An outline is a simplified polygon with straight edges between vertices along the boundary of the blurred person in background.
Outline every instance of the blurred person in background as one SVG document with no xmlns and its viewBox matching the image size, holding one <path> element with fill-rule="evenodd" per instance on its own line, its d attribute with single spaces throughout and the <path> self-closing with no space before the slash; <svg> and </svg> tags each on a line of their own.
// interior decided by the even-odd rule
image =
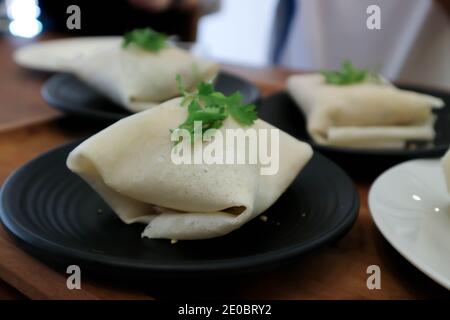
<svg viewBox="0 0 450 320">
<path fill-rule="evenodd" d="M 390 79 L 409 81 L 415 83 L 450 87 L 450 0 L 279 0 L 275 22 L 272 56 L 274 64 L 305 70 L 338 69 L 342 61 L 346 59 L 350 60 L 357 66 L 376 71 Z M 366 25 L 366 20 L 370 15 L 366 11 L 370 5 L 378 5 L 381 13 L 381 29 L 369 30 Z"/>
<path fill-rule="evenodd" d="M 41 10 L 40 18 L 46 31 L 64 32 L 75 36 L 86 35 L 118 35 L 136 28 L 151 27 L 157 31 L 179 36 L 182 41 L 195 41 L 198 20 L 201 16 L 216 11 L 219 5 L 219 0 L 115 0 L 103 1 L 81 0 L 39 0 L 39 6 Z M 68 30 L 66 22 L 69 15 L 66 11 L 70 5 L 79 5 L 81 13 L 81 30 Z"/>
</svg>

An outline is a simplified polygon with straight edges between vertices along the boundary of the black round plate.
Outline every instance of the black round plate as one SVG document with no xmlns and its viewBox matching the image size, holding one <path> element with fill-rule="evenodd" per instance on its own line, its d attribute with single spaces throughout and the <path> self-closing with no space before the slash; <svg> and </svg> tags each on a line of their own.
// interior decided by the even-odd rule
<svg viewBox="0 0 450 320">
<path fill-rule="evenodd" d="M 66 113 L 92 118 L 99 120 L 116 121 L 130 115 L 131 112 L 112 102 L 93 89 L 73 75 L 64 73 L 55 75 L 46 81 L 42 89 L 42 94 L 45 101 L 50 105 Z M 237 76 L 224 72 L 220 72 L 216 81 L 216 89 L 226 94 L 230 94 L 240 90 L 244 103 L 256 103 L 260 96 L 259 91 L 253 84 Z"/>
<path fill-rule="evenodd" d="M 182 241 L 172 245 L 169 240 L 141 238 L 141 233 L 145 226 L 141 224 L 127 225 L 121 222 L 103 200 L 80 178 L 67 169 L 65 163 L 68 154 L 78 142 L 59 147 L 42 155 L 26 164 L 10 176 L 2 187 L 0 195 L 0 217 L 7 229 L 28 251 L 45 259 L 57 259 L 59 264 L 77 264 L 90 271 L 127 276 L 187 278 L 201 276 L 226 276 L 258 270 L 274 266 L 283 261 L 324 245 L 343 235 L 351 228 L 358 214 L 359 202 L 357 193 L 352 182 L 342 170 L 329 160 L 317 153 L 278 201 L 264 213 L 269 219 L 265 222 L 257 218 L 237 230 L 225 236 L 208 240 Z"/>
<path fill-rule="evenodd" d="M 307 142 L 312 145 L 315 150 L 319 151 L 339 164 L 345 170 L 355 178 L 372 179 L 392 165 L 411 159 L 418 158 L 438 157 L 443 155 L 450 146 L 450 93 L 442 91 L 427 89 L 422 87 L 398 85 L 401 88 L 429 94 L 443 99 L 445 103 L 445 107 L 435 111 L 437 118 L 435 125 L 436 137 L 432 143 L 427 145 L 415 144 L 413 149 L 410 144 L 407 148 L 401 149 L 361 149 L 321 145 L 314 142 L 307 132 L 306 125 L 306 121 L 302 112 L 287 92 L 280 92 L 263 99 L 258 110 L 259 117 L 267 121 L 299 139 Z"/>
</svg>

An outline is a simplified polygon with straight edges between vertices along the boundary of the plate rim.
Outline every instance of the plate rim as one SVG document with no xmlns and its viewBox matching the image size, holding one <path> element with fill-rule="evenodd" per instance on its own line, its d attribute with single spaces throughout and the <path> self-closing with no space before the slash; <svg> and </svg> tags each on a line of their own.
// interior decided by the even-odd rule
<svg viewBox="0 0 450 320">
<path fill-rule="evenodd" d="M 415 162 L 423 161 L 432 162 L 438 162 L 439 158 L 431 158 L 426 159 L 422 158 L 423 159 L 412 159 L 398 164 L 386 170 L 375 179 L 370 188 L 368 194 L 368 206 L 370 215 L 376 227 L 386 241 L 404 258 L 416 268 L 428 277 L 440 285 L 449 290 L 450 290 L 450 278 L 446 278 L 435 271 L 435 269 L 426 265 L 426 262 L 414 256 L 414 254 L 409 254 L 407 249 L 403 248 L 390 237 L 390 234 L 379 219 L 380 213 L 374 213 L 373 207 L 374 197 L 374 187 L 379 184 L 381 179 L 387 175 L 389 175 L 393 172 L 406 165 Z"/>
<path fill-rule="evenodd" d="M 281 262 L 300 255 L 322 246 L 346 234 L 353 226 L 359 216 L 360 202 L 359 195 L 353 182 L 347 174 L 335 163 L 319 153 L 318 155 L 332 164 L 349 183 L 353 200 L 345 217 L 341 218 L 339 223 L 328 232 L 317 235 L 306 244 L 300 244 L 268 252 L 250 255 L 244 257 L 209 260 L 195 261 L 191 264 L 176 265 L 170 264 L 154 264 L 122 257 L 105 256 L 61 245 L 53 241 L 49 241 L 17 223 L 12 214 L 5 213 L 5 194 L 8 186 L 30 166 L 55 152 L 65 148 L 72 148 L 83 140 L 76 140 L 55 147 L 45 152 L 25 163 L 8 176 L 0 190 L 0 219 L 7 231 L 30 248 L 61 257 L 75 259 L 83 262 L 100 264 L 107 267 L 122 268 L 133 270 L 162 273 L 178 272 L 183 273 L 212 272 L 237 272 Z"/>
</svg>

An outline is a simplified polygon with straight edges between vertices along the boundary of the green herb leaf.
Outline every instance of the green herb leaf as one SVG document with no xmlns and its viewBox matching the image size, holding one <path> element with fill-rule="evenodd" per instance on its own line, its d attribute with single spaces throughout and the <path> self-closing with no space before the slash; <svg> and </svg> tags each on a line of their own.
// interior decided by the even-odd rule
<svg viewBox="0 0 450 320">
<path fill-rule="evenodd" d="M 207 96 L 213 94 L 215 90 L 214 91 L 214 87 L 211 83 L 201 82 L 200 82 L 197 87 L 198 93 L 200 95 Z"/>
<path fill-rule="evenodd" d="M 378 75 L 370 72 L 368 70 L 355 68 L 350 61 L 344 61 L 341 66 L 340 70 L 336 71 L 322 71 L 321 74 L 325 77 L 326 83 L 336 85 L 347 85 L 359 83 L 364 82 L 372 82 L 377 83 L 381 82 L 381 81 Z"/>
<path fill-rule="evenodd" d="M 197 91 L 193 93 L 186 92 L 185 87 L 182 82 L 181 75 L 176 77 L 178 89 L 184 98 L 181 104 L 183 106 L 188 104 L 188 118 L 178 127 L 190 131 L 192 143 L 194 139 L 194 121 L 202 121 L 202 138 L 205 131 L 212 128 L 217 129 L 223 126 L 223 122 L 230 114 L 235 121 L 244 126 L 250 126 L 256 121 L 257 117 L 256 108 L 254 104 L 242 104 L 242 96 L 238 91 L 228 97 L 222 93 L 215 90 L 213 84 L 204 82 L 200 82 L 197 87 Z"/>
<path fill-rule="evenodd" d="M 255 105 L 253 104 L 241 105 L 242 97 L 240 93 L 236 92 L 228 98 L 228 110 L 230 114 L 236 121 L 242 125 L 246 125 L 248 126 L 252 125 L 257 118 L 257 114 L 255 110 Z"/>
<path fill-rule="evenodd" d="M 163 49 L 167 46 L 167 39 L 168 37 L 164 34 L 155 31 L 150 28 L 145 28 L 143 29 L 136 29 L 132 31 L 127 33 L 123 36 L 122 47 L 125 48 L 132 44 L 137 46 L 143 49 L 148 51 L 157 52 Z"/>
</svg>

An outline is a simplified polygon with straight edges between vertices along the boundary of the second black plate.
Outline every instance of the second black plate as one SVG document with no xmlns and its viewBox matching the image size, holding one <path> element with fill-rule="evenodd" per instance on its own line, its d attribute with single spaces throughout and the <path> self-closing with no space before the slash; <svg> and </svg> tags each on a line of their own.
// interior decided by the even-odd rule
<svg viewBox="0 0 450 320">
<path fill-rule="evenodd" d="M 112 102 L 87 85 L 72 74 L 57 74 L 47 80 L 42 89 L 42 94 L 47 103 L 63 112 L 75 115 L 113 122 L 130 115 L 129 111 Z M 260 97 L 259 90 L 251 83 L 237 76 L 224 72 L 220 72 L 216 81 L 216 89 L 225 94 L 230 94 L 240 90 L 244 103 L 256 103 Z"/>
</svg>

